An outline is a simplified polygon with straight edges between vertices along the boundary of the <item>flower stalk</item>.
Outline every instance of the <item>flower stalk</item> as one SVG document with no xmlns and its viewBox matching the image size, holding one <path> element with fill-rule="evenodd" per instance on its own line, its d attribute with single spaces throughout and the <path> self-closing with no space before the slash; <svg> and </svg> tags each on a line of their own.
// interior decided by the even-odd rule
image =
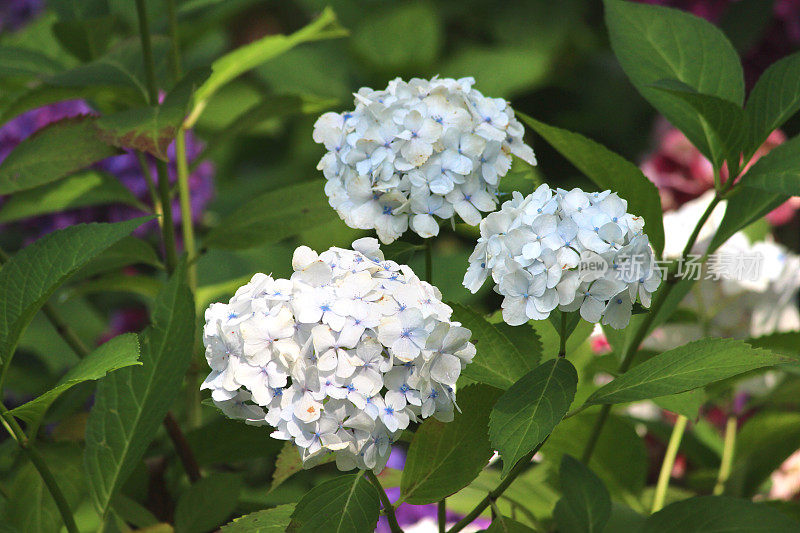
<svg viewBox="0 0 800 533">
<path fill-rule="evenodd" d="M 668 444 L 662 464 L 657 483 L 652 506 L 651 513 L 655 513 L 663 508 L 669 483 L 678 451 L 688 420 L 684 415 L 680 415 L 676 421 Z"/>
<path fill-rule="evenodd" d="M 386 517 L 391 531 L 393 533 L 404 533 L 397 520 L 395 510 L 379 480 L 372 470 L 366 470 L 365 472 L 366 476 L 375 487 L 377 491 Z"/>
</svg>

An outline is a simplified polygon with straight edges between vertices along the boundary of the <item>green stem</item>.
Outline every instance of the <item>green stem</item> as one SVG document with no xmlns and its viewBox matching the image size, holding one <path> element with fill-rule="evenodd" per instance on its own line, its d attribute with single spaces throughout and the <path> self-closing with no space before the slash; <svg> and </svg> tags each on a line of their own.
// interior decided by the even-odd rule
<svg viewBox="0 0 800 533">
<path fill-rule="evenodd" d="M 168 273 L 172 273 L 177 263 L 177 251 L 175 239 L 171 206 L 169 178 L 167 163 L 157 158 L 156 163 L 159 195 L 163 212 L 162 234 L 165 251 L 165 261 Z M 146 9 L 145 0 L 136 0 L 137 12 L 142 50 L 149 101 L 150 106 L 158 106 L 158 93 L 149 27 Z"/>
<path fill-rule="evenodd" d="M 538 445 L 524 456 L 518 460 L 509 472 L 494 489 L 463 518 L 447 531 L 447 533 L 456 533 L 460 531 L 479 517 L 481 513 L 503 494 L 503 493 L 519 475 L 526 471 L 534 456 L 544 444 L 548 440 L 546 439 Z"/>
<path fill-rule="evenodd" d="M 382 504 L 390 529 L 392 533 L 403 533 L 402 529 L 398 524 L 394 508 L 381 484 L 379 480 L 372 470 L 365 470 L 366 477 L 372 482 L 378 492 L 379 498 Z"/>
<path fill-rule="evenodd" d="M 446 501 L 447 500 L 443 499 L 438 502 L 437 507 L 437 515 L 438 529 L 439 533 L 445 533 L 446 529 Z"/>
<path fill-rule="evenodd" d="M 136 152 L 136 155 L 144 176 L 153 207 L 153 212 L 159 215 L 159 225 L 163 222 L 160 216 L 162 212 L 161 204 L 157 189 L 149 165 L 145 156 L 142 152 Z"/>
<path fill-rule="evenodd" d="M 197 274 L 196 267 L 192 260 L 196 254 L 196 245 L 191 208 L 191 199 L 189 183 L 189 169 L 186 152 L 186 138 L 184 129 L 181 125 L 175 140 L 177 180 L 181 214 L 181 225 L 184 247 L 188 255 L 189 262 L 187 275 L 190 287 L 195 290 L 197 282 Z M 176 82 L 182 75 L 179 36 L 175 0 L 167 0 L 168 23 L 171 46 L 171 69 Z"/>
<path fill-rule="evenodd" d="M 644 318 L 635 332 L 630 342 L 626 342 L 621 353 L 621 362 L 617 374 L 623 374 L 630 368 L 639 346 L 650 331 L 653 322 L 677 283 L 674 277 L 677 263 L 672 264 L 663 281 L 665 285 L 657 294 L 648 313 L 644 315 Z M 604 404 L 595 423 L 582 456 L 582 463 L 588 464 L 610 413 L 611 404 Z M 690 253 L 696 242 L 702 228 L 722 198 L 719 192 L 710 203 L 696 225 L 681 254 L 681 258 L 685 258 Z M 703 255 L 702 262 L 704 262 L 708 254 Z"/>
<path fill-rule="evenodd" d="M 186 151 L 186 133 L 182 124 L 175 139 L 175 153 L 182 236 L 184 248 L 187 254 L 187 278 L 190 289 L 194 292 L 197 286 L 197 267 L 195 261 L 197 250 L 192 214 L 189 180 L 190 174 Z M 199 427 L 202 418 L 199 376 L 198 365 L 195 356 L 186 375 L 186 399 L 187 418 L 189 426 L 193 428 Z M 175 0 L 167 0 L 168 24 L 171 47 L 170 63 L 173 76 L 176 82 L 182 77 L 180 46 L 177 17 L 177 12 Z M 197 342 L 193 354 L 198 352 Z"/>
<path fill-rule="evenodd" d="M 432 275 L 432 239 L 428 238 L 429 239 L 425 239 L 425 258 L 426 280 L 428 283 L 433 284 Z"/>
<path fill-rule="evenodd" d="M 737 419 L 734 415 L 727 418 L 725 433 L 722 458 L 717 481 L 713 490 L 713 495 L 723 495 L 726 484 L 731 472 L 735 452 L 735 448 L 737 429 Z"/>
<path fill-rule="evenodd" d="M 665 453 L 658 479 L 654 496 L 651 513 L 655 513 L 662 509 L 664 504 L 665 498 L 678 450 L 688 421 L 687 417 L 680 415 L 676 421 Z"/>
<path fill-rule="evenodd" d="M 562 311 L 560 318 L 560 333 L 559 331 L 560 339 L 558 357 L 565 357 L 566 353 L 566 348 L 567 336 L 566 332 L 567 324 L 567 317 L 566 313 Z"/>
<path fill-rule="evenodd" d="M 64 495 L 44 459 L 33 446 L 32 442 L 28 438 L 14 417 L 8 410 L 4 404 L 0 401 L 0 414 L 5 422 L 5 426 L 20 447 L 30 460 L 38 472 L 55 502 L 66 528 L 69 533 L 78 533 L 79 531 L 76 524 L 70 507 Z"/>
</svg>

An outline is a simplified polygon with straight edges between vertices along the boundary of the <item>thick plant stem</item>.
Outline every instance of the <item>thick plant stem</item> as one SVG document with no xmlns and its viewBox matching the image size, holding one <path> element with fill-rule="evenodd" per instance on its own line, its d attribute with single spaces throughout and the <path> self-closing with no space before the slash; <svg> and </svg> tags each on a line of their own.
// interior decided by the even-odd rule
<svg viewBox="0 0 800 533">
<path fill-rule="evenodd" d="M 189 168 L 186 151 L 186 132 L 181 125 L 175 139 L 175 162 L 176 166 L 183 246 L 187 254 L 187 278 L 190 289 L 194 292 L 197 286 L 197 269 L 195 259 L 197 255 L 197 249 L 192 216 L 191 195 L 189 183 Z M 199 386 L 199 371 L 196 357 L 194 357 L 186 376 L 186 408 L 189 427 L 196 428 L 201 424 L 201 400 Z M 168 26 L 171 45 L 170 65 L 175 83 L 181 78 L 182 72 L 179 35 L 178 30 L 176 2 L 172 0 L 167 0 Z M 192 354 L 196 356 L 198 351 L 197 346 Z"/>
<path fill-rule="evenodd" d="M 402 529 L 398 524 L 394 508 L 381 484 L 379 480 L 372 470 L 366 470 L 365 472 L 366 476 L 375 487 L 377 491 L 386 516 L 390 529 L 392 533 L 403 533 Z"/>
<path fill-rule="evenodd" d="M 14 417 L 0 401 L 0 413 L 7 429 L 20 447 L 30 460 L 38 472 L 55 502 L 66 528 L 69 533 L 79 533 L 72 511 L 64 495 L 44 459 L 35 448 Z"/>
<path fill-rule="evenodd" d="M 191 483 L 195 483 L 201 479 L 200 469 L 187 440 L 176 420 L 170 411 L 168 412 L 163 422 L 166 430 L 169 436 L 172 441 L 186 473 Z"/>
<path fill-rule="evenodd" d="M 192 260 L 196 255 L 196 245 L 191 208 L 191 199 L 189 183 L 189 169 L 186 152 L 186 135 L 183 126 L 181 126 L 175 139 L 175 152 L 179 200 L 181 213 L 181 226 L 184 248 L 188 255 L 187 275 L 190 288 L 195 289 L 197 282 L 197 273 L 196 266 Z M 182 75 L 180 48 L 175 0 L 167 0 L 168 21 L 169 33 L 171 44 L 171 69 L 176 83 Z"/>
<path fill-rule="evenodd" d="M 664 281 L 665 285 L 657 294 L 649 311 L 635 332 L 630 342 L 626 342 L 621 353 L 621 362 L 619 367 L 618 374 L 622 374 L 629 369 L 641 343 L 650 331 L 653 321 L 676 284 L 674 279 L 675 269 L 670 267 Z M 582 462 L 587 465 L 590 460 L 611 410 L 611 404 L 606 404 L 602 406 L 582 456 Z M 696 242 L 702 228 L 722 198 L 718 193 L 710 203 L 698 222 L 688 240 L 681 254 L 681 258 L 685 258 L 690 253 Z M 703 258 L 705 260 L 707 253 Z"/>
<path fill-rule="evenodd" d="M 165 262 L 168 273 L 172 273 L 177 263 L 177 251 L 174 232 L 170 195 L 169 175 L 166 161 L 156 160 L 158 184 L 158 191 L 163 214 L 162 233 L 165 251 Z M 158 91 L 155 76 L 155 70 L 145 2 L 144 0 L 136 0 L 137 12 L 148 93 L 149 103 L 153 106 L 158 105 Z"/>
<path fill-rule="evenodd" d="M 655 513 L 662 509 L 664 504 L 665 498 L 677 454 L 688 420 L 685 416 L 680 415 L 676 421 L 668 444 L 662 464 L 657 483 L 652 506 L 651 513 Z"/>
<path fill-rule="evenodd" d="M 496 499 L 500 497 L 519 475 L 526 471 L 535 455 L 547 441 L 549 437 L 549 435 L 533 449 L 517 461 L 508 473 L 501 481 L 498 486 L 494 489 L 474 508 L 462 519 L 455 524 L 447 533 L 456 533 L 464 528 L 477 518 L 488 506 L 493 505 Z M 559 333 L 560 339 L 559 357 L 564 357 L 567 338 L 566 329 L 566 320 L 562 313 L 562 321 Z"/>
<path fill-rule="evenodd" d="M 464 528 L 478 518 L 483 511 L 494 501 L 502 495 L 515 479 L 527 469 L 534 456 L 544 444 L 548 440 L 546 439 L 521 458 L 516 463 L 495 489 L 494 489 L 463 518 L 447 531 L 447 533 L 456 533 Z"/>
<path fill-rule="evenodd" d="M 735 448 L 737 428 L 737 419 L 734 415 L 727 418 L 724 439 L 723 452 L 718 477 L 713 492 L 714 495 L 722 495 L 725 490 L 725 486 L 730 475 L 735 452 Z"/>
<path fill-rule="evenodd" d="M 446 529 L 446 501 L 447 500 L 443 499 L 438 502 L 437 507 L 437 515 L 438 529 L 439 533 L 445 533 Z"/>
</svg>

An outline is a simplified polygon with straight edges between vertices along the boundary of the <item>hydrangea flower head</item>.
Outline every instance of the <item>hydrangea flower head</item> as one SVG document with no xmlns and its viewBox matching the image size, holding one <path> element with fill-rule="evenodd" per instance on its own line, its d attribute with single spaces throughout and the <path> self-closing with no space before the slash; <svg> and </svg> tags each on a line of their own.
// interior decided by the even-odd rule
<svg viewBox="0 0 800 533">
<path fill-rule="evenodd" d="M 317 167 L 327 178 L 325 190 L 331 205 L 349 227 L 375 230 L 382 243 L 390 243 L 410 228 L 424 238 L 436 236 L 439 230 L 437 219 L 445 219 L 457 214 L 467 225 L 478 225 L 483 213 L 494 210 L 497 202 L 498 181 L 509 171 L 512 153 L 531 164 L 536 163 L 533 150 L 522 141 L 524 129 L 505 100 L 485 97 L 473 87 L 474 78 L 440 79 L 435 77 L 431 80 L 414 78 L 407 82 L 397 77 L 383 90 L 362 88 L 355 95 L 355 110 L 339 114 L 331 112 L 322 115 L 315 124 L 313 138 L 328 150 Z"/>
<path fill-rule="evenodd" d="M 212 371 L 201 387 L 212 390 L 212 400 L 228 416 L 275 427 L 272 437 L 296 443 L 306 464 L 332 452 L 341 470 L 356 468 L 382 470 L 389 456 L 391 445 L 410 422 L 431 416 L 443 421 L 452 420 L 455 404 L 454 386 L 463 368 L 472 360 L 476 350 L 469 340 L 472 332 L 449 320 L 453 310 L 442 302 L 439 290 L 415 276 L 409 267 L 384 259 L 376 239 L 366 238 L 353 242 L 353 249 L 332 248 L 319 255 L 304 245 L 294 251 L 292 279 L 277 279 L 258 273 L 226 303 L 213 303 L 205 313 L 204 341 L 207 359 Z"/>
<path fill-rule="evenodd" d="M 470 264 L 464 279 L 464 286 L 475 293 L 490 274 L 495 284 L 495 291 L 504 296 L 502 307 L 504 320 L 511 325 L 519 325 L 531 320 L 545 319 L 556 308 L 566 312 L 579 310 L 582 317 L 589 322 L 606 324 L 618 329 L 625 327 L 630 319 L 633 304 L 638 300 L 645 307 L 649 307 L 652 293 L 660 285 L 661 275 L 647 237 L 643 232 L 644 220 L 627 212 L 627 202 L 611 191 L 586 193 L 577 188 L 570 191 L 560 189 L 552 190 L 545 183 L 526 198 L 516 191 L 511 200 L 503 203 L 499 211 L 489 214 L 480 224 L 480 238 L 469 260 Z"/>
</svg>

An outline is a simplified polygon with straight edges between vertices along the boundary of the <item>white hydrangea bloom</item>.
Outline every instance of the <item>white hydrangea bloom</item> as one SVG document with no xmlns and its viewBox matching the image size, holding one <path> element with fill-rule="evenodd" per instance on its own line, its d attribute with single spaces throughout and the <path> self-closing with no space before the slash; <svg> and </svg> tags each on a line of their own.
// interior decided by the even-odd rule
<svg viewBox="0 0 800 533">
<path fill-rule="evenodd" d="M 308 247 L 297 247 L 293 257 L 293 274 L 289 280 L 257 274 L 226 303 L 213 303 L 206 311 L 204 333 L 207 360 L 212 371 L 201 387 L 212 391 L 212 400 L 227 416 L 274 427 L 274 437 L 295 442 L 305 463 L 313 464 L 325 453 L 334 453 L 338 467 L 343 470 L 354 468 L 382 470 L 388 458 L 391 444 L 411 422 L 431 416 L 446 422 L 453 418 L 456 379 L 475 354 L 470 331 L 449 320 L 453 310 L 442 302 L 439 290 L 418 278 L 408 266 L 385 260 L 376 239 L 366 238 L 353 242 L 353 249 L 332 248 L 319 255 Z"/>
<path fill-rule="evenodd" d="M 633 305 L 638 300 L 645 307 L 649 307 L 652 294 L 660 284 L 661 274 L 647 237 L 643 232 L 644 219 L 627 213 L 627 202 L 611 191 L 588 193 L 579 190 L 552 190 L 545 184 L 526 197 L 515 191 L 511 200 L 503 203 L 499 211 L 489 214 L 480 224 L 480 238 L 469 260 L 470 264 L 464 279 L 464 286 L 475 293 L 490 274 L 495 284 L 495 291 L 504 296 L 502 306 L 503 318 L 509 325 L 519 325 L 531 320 L 546 319 L 555 308 L 565 311 L 578 311 L 586 321 L 605 324 L 618 329 L 625 327 L 629 322 Z"/>
<path fill-rule="evenodd" d="M 696 323 L 665 324 L 646 340 L 646 345 L 663 350 L 706 336 L 745 338 L 800 329 L 800 316 L 796 302 L 800 284 L 800 257 L 768 236 L 762 241 L 753 242 L 744 232 L 737 232 L 718 248 L 706 262 L 706 266 L 699 274 L 701 278 L 681 304 L 682 308 L 689 310 L 704 318 Z M 664 215 L 664 226 L 666 238 L 665 257 L 671 259 L 679 257 L 690 232 L 713 199 L 714 191 L 705 194 Z M 719 228 L 727 207 L 727 201 L 721 201 L 704 225 L 691 252 L 698 257 L 706 252 L 713 236 Z"/>
<path fill-rule="evenodd" d="M 424 238 L 437 236 L 439 228 L 436 218 L 447 219 L 457 213 L 466 224 L 477 225 L 485 212 L 495 210 L 499 179 L 506 175 L 511 165 L 512 153 L 531 164 L 537 164 L 533 150 L 522 141 L 524 129 L 505 100 L 485 97 L 473 87 L 474 78 L 440 79 L 435 77 L 430 80 L 414 78 L 407 82 L 399 78 L 391 81 L 385 90 L 360 89 L 355 95 L 355 110 L 339 114 L 331 112 L 322 115 L 314 125 L 313 139 L 328 150 L 318 165 L 327 179 L 325 190 L 331 205 L 350 228 L 375 229 L 382 243 L 391 243 L 409 228 Z"/>
</svg>

